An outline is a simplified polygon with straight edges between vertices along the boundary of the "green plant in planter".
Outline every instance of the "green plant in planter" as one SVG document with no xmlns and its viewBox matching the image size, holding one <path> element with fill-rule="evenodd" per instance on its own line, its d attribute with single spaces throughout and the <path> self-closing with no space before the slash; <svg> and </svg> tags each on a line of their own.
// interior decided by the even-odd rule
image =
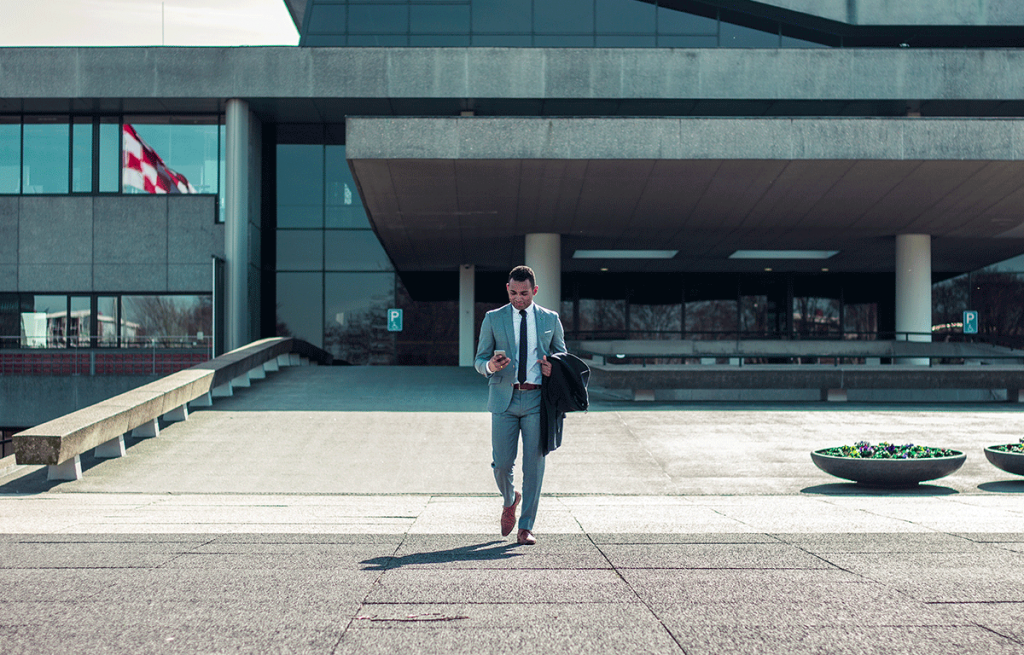
<svg viewBox="0 0 1024 655">
<path fill-rule="evenodd" d="M 825 449 L 818 452 L 828 456 L 867 459 L 921 459 L 953 456 L 959 454 L 949 449 L 935 448 L 911 444 L 899 445 L 883 442 L 873 445 L 865 441 L 861 441 L 851 446 L 847 445 Z"/>
<path fill-rule="evenodd" d="M 1024 437 L 1021 437 L 1018 444 L 1008 444 L 991 446 L 990 449 L 1001 452 L 1024 454 Z"/>
<path fill-rule="evenodd" d="M 1019 443 L 1015 444 L 1003 444 L 986 447 L 984 451 L 987 460 L 996 467 L 1004 471 L 1017 475 L 1024 475 L 1024 438 L 1021 438 Z"/>
</svg>

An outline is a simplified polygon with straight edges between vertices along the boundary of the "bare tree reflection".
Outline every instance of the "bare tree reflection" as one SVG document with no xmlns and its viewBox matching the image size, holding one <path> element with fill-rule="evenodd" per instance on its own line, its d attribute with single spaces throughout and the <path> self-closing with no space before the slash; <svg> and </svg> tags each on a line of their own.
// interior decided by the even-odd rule
<svg viewBox="0 0 1024 655">
<path fill-rule="evenodd" d="M 122 322 L 136 325 L 135 336 L 137 341 L 147 343 L 155 338 L 184 337 L 195 336 L 199 334 L 210 335 L 212 324 L 212 298 L 208 296 L 124 296 Z M 166 338 L 166 345 L 174 345 L 173 340 Z"/>
</svg>

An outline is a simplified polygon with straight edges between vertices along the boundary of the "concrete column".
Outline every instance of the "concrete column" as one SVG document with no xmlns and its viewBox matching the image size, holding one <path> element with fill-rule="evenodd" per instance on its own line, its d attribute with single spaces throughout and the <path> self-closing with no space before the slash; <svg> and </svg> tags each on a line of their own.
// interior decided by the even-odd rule
<svg viewBox="0 0 1024 655">
<path fill-rule="evenodd" d="M 559 234 L 542 233 L 526 234 L 525 241 L 525 264 L 533 269 L 536 276 L 539 290 L 535 300 L 540 306 L 559 312 L 561 308 L 561 240 Z"/>
<path fill-rule="evenodd" d="M 898 339 L 923 342 L 931 342 L 932 305 L 931 296 L 931 236 L 924 234 L 901 234 L 896 236 L 896 252 L 895 327 Z M 896 363 L 926 365 L 930 362 L 928 358 L 899 358 Z M 902 332 L 918 333 L 909 335 L 898 334 Z"/>
<path fill-rule="evenodd" d="M 225 352 L 245 345 L 249 342 L 248 327 L 248 235 L 249 211 L 250 115 L 248 102 L 232 98 L 226 103 L 225 190 L 225 245 L 226 267 L 225 275 L 226 345 Z"/>
<path fill-rule="evenodd" d="M 475 310 L 475 265 L 469 264 L 460 266 L 459 291 L 459 366 L 466 367 L 472 367 L 474 361 L 476 344 L 474 318 Z"/>
</svg>

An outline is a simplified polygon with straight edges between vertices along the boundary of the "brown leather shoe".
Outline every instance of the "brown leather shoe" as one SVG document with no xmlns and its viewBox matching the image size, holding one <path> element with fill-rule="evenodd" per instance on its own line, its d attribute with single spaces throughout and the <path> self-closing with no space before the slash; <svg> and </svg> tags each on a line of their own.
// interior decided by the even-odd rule
<svg viewBox="0 0 1024 655">
<path fill-rule="evenodd" d="M 536 539 L 530 530 L 524 529 L 519 529 L 517 539 L 518 544 L 523 545 L 536 545 Z"/>
<path fill-rule="evenodd" d="M 516 514 L 516 509 L 521 499 L 521 494 L 517 491 L 515 494 L 515 499 L 512 505 L 504 508 L 503 509 L 500 523 L 502 536 L 507 536 L 511 533 L 516 521 L 515 512 Z"/>
</svg>

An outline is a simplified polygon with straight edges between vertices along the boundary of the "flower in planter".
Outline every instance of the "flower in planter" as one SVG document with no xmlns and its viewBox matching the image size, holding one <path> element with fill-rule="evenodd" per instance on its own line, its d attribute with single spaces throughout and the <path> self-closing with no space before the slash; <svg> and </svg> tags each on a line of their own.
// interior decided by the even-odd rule
<svg viewBox="0 0 1024 655">
<path fill-rule="evenodd" d="M 1012 453 L 1024 454 L 1024 437 L 1021 437 L 1018 444 L 1009 444 L 992 446 L 991 449 L 998 451 Z"/>
<path fill-rule="evenodd" d="M 888 442 L 884 442 L 874 445 L 866 441 L 860 441 L 855 444 L 825 449 L 819 452 L 825 455 L 836 457 L 871 459 L 918 459 L 955 456 L 955 452 L 948 449 L 934 448 L 911 444 L 897 445 Z M 1024 439 L 1021 444 L 1024 446 Z"/>
</svg>

